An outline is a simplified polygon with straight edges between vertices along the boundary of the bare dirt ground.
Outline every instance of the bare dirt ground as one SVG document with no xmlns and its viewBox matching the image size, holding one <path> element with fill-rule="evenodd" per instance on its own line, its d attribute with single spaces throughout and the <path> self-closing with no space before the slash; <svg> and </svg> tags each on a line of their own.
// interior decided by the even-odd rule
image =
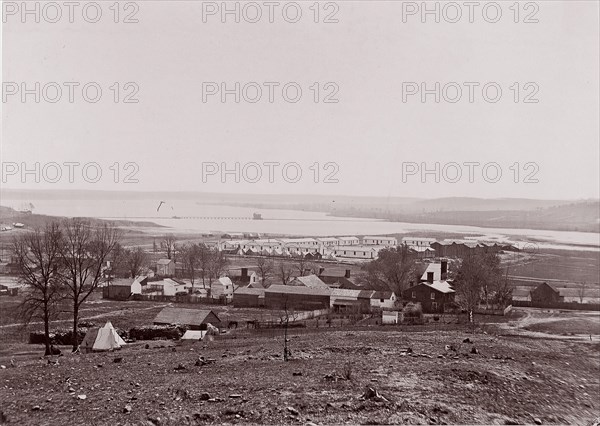
<svg viewBox="0 0 600 426">
<path fill-rule="evenodd" d="M 0 407 L 5 423 L 19 425 L 96 425 L 293 424 L 533 424 L 591 424 L 600 414 L 600 342 L 593 343 L 453 331 L 400 331 L 394 327 L 356 327 L 351 329 L 315 329 L 291 332 L 289 343 L 292 353 L 291 361 L 283 362 L 283 336 L 242 329 L 209 341 L 179 346 L 167 341 L 137 342 L 117 352 L 60 356 L 56 365 L 39 356 L 42 352 L 39 346 L 15 344 L 13 351 L 26 346 L 38 352 L 16 356 L 3 352 L 0 363 L 7 367 L 0 370 Z M 362 398 L 369 386 L 382 397 Z M 203 366 L 194 365 L 200 356 L 216 361 Z M 473 343 L 462 342 L 468 337 Z M 404 352 L 410 346 L 412 354 Z"/>
</svg>

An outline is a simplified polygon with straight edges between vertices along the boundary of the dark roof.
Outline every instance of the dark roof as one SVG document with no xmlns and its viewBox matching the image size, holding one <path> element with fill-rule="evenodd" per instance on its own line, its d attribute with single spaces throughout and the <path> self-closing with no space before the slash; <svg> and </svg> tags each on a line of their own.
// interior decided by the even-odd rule
<svg viewBox="0 0 600 426">
<path fill-rule="evenodd" d="M 260 282 L 253 282 L 255 283 L 250 283 L 248 286 L 248 288 L 260 289 L 264 289 L 266 287 Z"/>
<path fill-rule="evenodd" d="M 328 288 L 327 284 L 323 282 L 320 278 L 315 275 L 310 275 L 306 276 L 296 277 L 289 285 L 296 286 L 302 286 L 310 288 Z M 298 281 L 301 284 L 297 284 Z"/>
<path fill-rule="evenodd" d="M 319 280 L 320 279 L 325 283 L 330 286 L 339 286 L 339 288 L 348 289 L 360 289 L 360 287 L 355 284 L 352 280 L 347 278 L 343 276 L 336 276 L 324 274 L 319 276 Z"/>
<path fill-rule="evenodd" d="M 326 296 L 330 296 L 331 292 L 330 288 L 312 288 L 301 286 L 279 285 L 273 285 L 266 289 L 265 288 L 265 293 L 273 293 L 290 294 L 311 295 Z"/>
<path fill-rule="evenodd" d="M 371 298 L 374 299 L 389 299 L 391 298 L 393 293 L 390 291 L 376 291 L 372 294 Z"/>
<path fill-rule="evenodd" d="M 358 298 L 368 298 L 370 299 L 374 293 L 376 293 L 375 291 L 371 290 L 361 290 L 358 296 Z"/>
<path fill-rule="evenodd" d="M 265 290 L 266 289 L 257 288 L 252 288 L 244 287 L 237 289 L 234 293 L 234 299 L 236 295 L 249 295 L 264 296 Z"/>
<path fill-rule="evenodd" d="M 191 309 L 166 307 L 155 317 L 154 322 L 156 324 L 173 324 L 197 326 L 204 324 L 209 316 L 213 316 L 220 322 L 219 318 L 213 311 L 209 310 Z"/>
</svg>

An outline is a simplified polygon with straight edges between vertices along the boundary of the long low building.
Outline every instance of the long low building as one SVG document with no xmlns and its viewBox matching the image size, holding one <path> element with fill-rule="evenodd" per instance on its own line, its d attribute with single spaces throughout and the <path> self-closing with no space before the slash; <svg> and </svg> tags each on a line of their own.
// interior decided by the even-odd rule
<svg viewBox="0 0 600 426">
<path fill-rule="evenodd" d="M 233 303 L 235 307 L 263 307 L 265 304 L 265 289 L 257 288 L 253 288 L 243 287 L 238 289 L 234 292 L 233 299 Z"/>
<path fill-rule="evenodd" d="M 346 246 L 339 246 L 334 248 L 333 253 L 336 257 L 341 258 L 368 259 L 376 259 L 380 250 L 385 247 L 377 246 L 367 246 L 350 245 Z"/>
<path fill-rule="evenodd" d="M 363 245 L 377 245 L 389 247 L 394 247 L 398 245 L 397 239 L 395 237 L 381 236 L 363 236 Z"/>
<path fill-rule="evenodd" d="M 273 285 L 264 290 L 265 307 L 272 309 L 290 309 L 307 310 L 328 309 L 330 305 L 331 290 L 322 288 L 312 288 L 301 286 L 279 285 Z"/>
</svg>

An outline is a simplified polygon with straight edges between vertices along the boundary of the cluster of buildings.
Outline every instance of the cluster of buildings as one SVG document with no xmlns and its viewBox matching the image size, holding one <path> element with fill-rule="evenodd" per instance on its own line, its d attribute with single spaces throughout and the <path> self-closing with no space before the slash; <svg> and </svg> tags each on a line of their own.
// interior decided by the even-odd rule
<svg viewBox="0 0 600 426">
<path fill-rule="evenodd" d="M 220 250 L 225 251 L 231 254 L 246 255 L 289 257 L 305 257 L 315 259 L 335 260 L 339 258 L 361 259 L 370 260 L 377 258 L 378 253 L 381 249 L 398 246 L 398 242 L 395 237 L 381 236 L 366 236 L 361 239 L 355 236 L 341 237 L 303 238 L 255 239 L 230 239 L 212 243 Z"/>
<path fill-rule="evenodd" d="M 331 309 L 335 312 L 342 312 L 365 313 L 375 310 L 392 309 L 396 306 L 397 296 L 391 291 L 364 290 L 357 287 L 353 288 L 341 288 L 348 285 L 344 280 L 337 279 L 335 275 L 326 275 L 323 270 L 320 276 L 315 274 L 295 278 L 287 285 L 276 284 L 265 288 L 260 285 L 251 285 L 236 289 L 233 295 L 233 304 L 237 307 L 261 307 L 269 309 L 312 310 Z M 328 284 L 320 278 L 325 277 L 333 284 Z M 343 277 L 350 282 L 349 272 Z"/>
<path fill-rule="evenodd" d="M 170 277 L 159 277 L 139 276 L 134 279 L 115 279 L 109 282 L 102 288 L 103 294 L 103 298 L 119 300 L 138 299 L 142 296 L 174 297 L 183 296 L 192 296 L 201 299 L 210 299 L 218 301 L 231 301 L 234 293 L 234 285 L 230 278 L 226 276 L 221 277 L 218 279 L 204 282 L 197 280 L 193 283 L 188 279 L 183 280 Z"/>
<path fill-rule="evenodd" d="M 210 245 L 229 254 L 259 256 L 296 257 L 305 257 L 310 259 L 327 260 L 349 259 L 364 260 L 372 260 L 377 258 L 380 250 L 401 245 L 406 246 L 417 258 L 454 257 L 460 257 L 473 252 L 495 252 L 516 249 L 512 246 L 495 243 L 487 243 L 471 240 L 447 240 L 439 241 L 433 238 L 406 236 L 399 242 L 395 237 L 387 236 L 365 236 L 361 238 L 354 236 L 346 237 L 288 238 L 267 239 L 253 238 L 231 238 L 213 242 Z M 229 237 L 251 236 L 249 234 L 237 234 L 233 233 L 223 235 Z"/>
</svg>

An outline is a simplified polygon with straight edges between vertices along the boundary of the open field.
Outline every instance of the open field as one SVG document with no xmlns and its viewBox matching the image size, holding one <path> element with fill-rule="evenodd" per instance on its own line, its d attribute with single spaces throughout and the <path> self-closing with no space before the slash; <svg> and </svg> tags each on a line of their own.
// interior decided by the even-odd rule
<svg viewBox="0 0 600 426">
<path fill-rule="evenodd" d="M 428 324 L 424 326 L 350 326 L 326 328 L 289 329 L 290 362 L 283 362 L 283 330 L 237 329 L 208 341 L 180 345 L 172 341 L 136 342 L 115 353 L 69 354 L 69 347 L 61 347 L 65 356 L 55 357 L 59 365 L 49 364 L 40 345 L 26 344 L 27 330 L 41 327 L 34 324 L 25 329 L 14 325 L 16 298 L 3 298 L 0 305 L 0 338 L 3 342 L 0 363 L 8 368 L 0 370 L 0 409 L 10 425 L 101 424 L 189 425 L 202 424 L 307 424 L 502 424 L 533 423 L 536 418 L 544 424 L 589 424 L 600 415 L 600 322 L 597 313 L 552 311 L 519 308 L 506 317 L 476 316 L 480 326 L 472 333 L 462 324 Z M 165 304 L 146 302 L 120 302 L 95 299 L 84 307 L 83 318 L 101 324 L 108 319 L 123 330 L 149 323 Z M 226 319 L 254 318 L 271 312 L 209 305 Z M 592 341 L 564 335 L 568 329 L 580 334 L 594 331 Z M 361 398 L 367 387 L 373 387 L 383 398 Z M 215 360 L 214 364 L 194 366 L 199 356 Z M 121 363 L 112 362 L 121 356 Z"/>
<path fill-rule="evenodd" d="M 9 424 L 30 425 L 156 424 L 167 425 L 222 424 L 302 424 L 310 421 L 316 424 L 498 424 L 534 423 L 534 417 L 546 424 L 589 424 L 600 415 L 599 381 L 600 363 L 598 356 L 600 345 L 454 332 L 429 333 L 425 332 L 401 333 L 391 328 L 369 331 L 324 331 L 291 338 L 292 361 L 281 360 L 283 338 L 258 337 L 241 333 L 239 337 L 181 346 L 166 342 L 150 342 L 149 350 L 140 342 L 115 353 L 60 356 L 58 366 L 36 356 L 20 358 L 15 365 L 2 371 L 1 408 Z M 385 399 L 361 397 L 367 387 L 373 387 Z M 215 359 L 215 363 L 200 367 L 194 365 L 199 356 Z M 456 345 L 458 351 L 445 351 L 446 344 Z M 401 349 L 411 347 L 415 356 L 406 355 Z M 124 358 L 120 363 L 112 362 L 116 356 Z M 468 336 L 474 344 L 461 343 Z M 472 347 L 476 347 L 479 353 L 471 354 Z"/>
<path fill-rule="evenodd" d="M 573 251 L 563 250 L 544 250 L 528 256 L 521 261 L 510 262 L 509 274 L 511 275 L 531 278 L 567 281 L 572 282 L 584 282 L 598 284 L 600 280 L 600 252 Z M 510 257 L 509 253 L 506 257 Z"/>
</svg>

